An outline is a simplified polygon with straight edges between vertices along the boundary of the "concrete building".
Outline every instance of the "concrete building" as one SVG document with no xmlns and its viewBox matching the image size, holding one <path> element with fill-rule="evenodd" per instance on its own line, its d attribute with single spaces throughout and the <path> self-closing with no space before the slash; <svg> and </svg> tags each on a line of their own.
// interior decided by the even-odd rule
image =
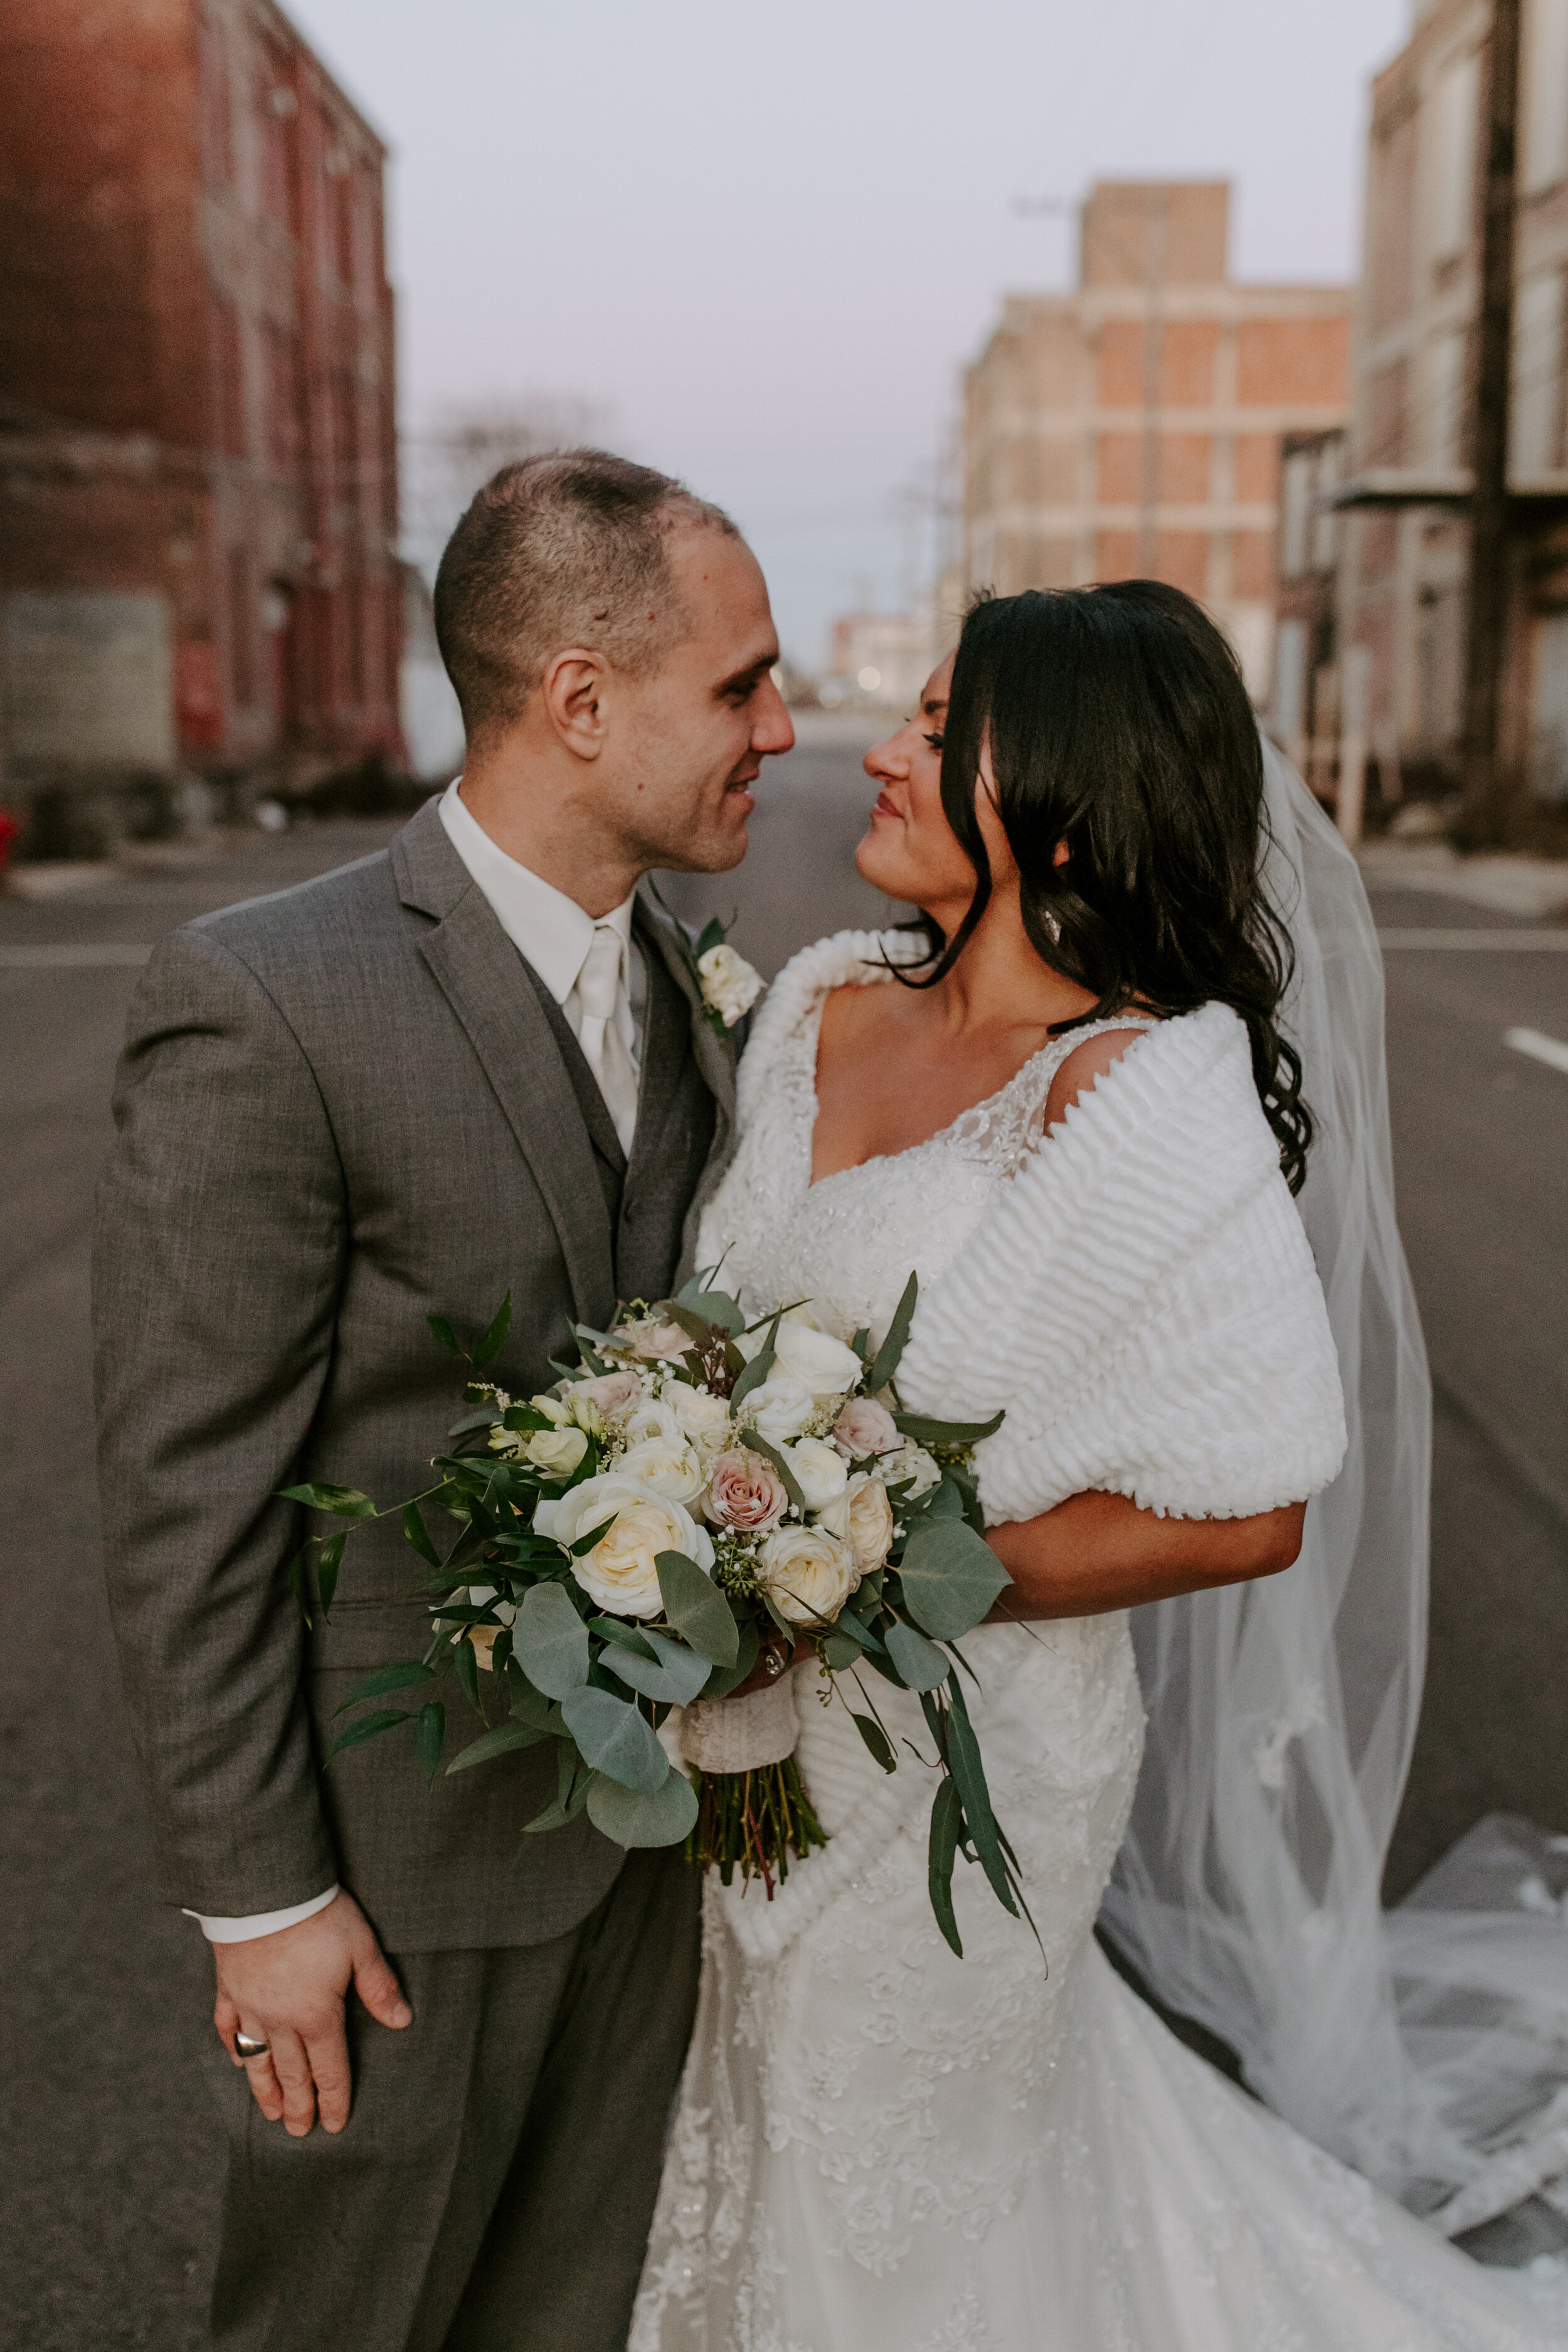
<svg viewBox="0 0 1568 2352">
<path fill-rule="evenodd" d="M 1079 285 L 1066 295 L 1009 295 L 999 324 L 966 379 L 964 426 L 964 562 L 968 583 L 1007 592 L 1133 576 L 1159 576 L 1198 597 L 1230 633 L 1257 699 L 1266 698 L 1271 681 L 1280 448 L 1284 436 L 1331 431 L 1343 422 L 1347 399 L 1350 291 L 1338 286 L 1242 286 L 1226 275 L 1228 188 L 1225 183 L 1100 183 L 1081 208 Z"/>
<path fill-rule="evenodd" d="M 1342 485 L 1345 436 L 1343 430 L 1283 437 L 1277 556 L 1278 598 L 1269 730 L 1300 772 L 1323 797 L 1333 797 L 1340 721 L 1337 608 L 1338 577 L 1345 522 L 1333 505 Z"/>
<path fill-rule="evenodd" d="M 1490 14 L 1488 0 L 1418 0 L 1411 42 L 1373 82 L 1364 239 L 1338 603 L 1341 645 L 1365 666 L 1370 737 L 1432 793 L 1458 785 L 1465 662 L 1470 445 L 1479 283 L 1481 121 Z M 1563 290 L 1568 264 L 1568 0 L 1525 0 L 1520 86 L 1513 347 L 1509 449 L 1511 575 L 1500 747 L 1502 762 L 1543 801 L 1568 802 L 1568 461 L 1564 446 Z"/>
<path fill-rule="evenodd" d="M 34 850 L 63 855 L 168 821 L 174 778 L 248 779 L 272 788 L 375 750 L 396 754 L 403 587 L 397 564 L 392 299 L 384 268 L 383 145 L 270 0 L 142 0 L 136 8 L 104 8 L 98 0 L 6 0 L 0 43 L 0 795 L 29 822 Z"/>
</svg>

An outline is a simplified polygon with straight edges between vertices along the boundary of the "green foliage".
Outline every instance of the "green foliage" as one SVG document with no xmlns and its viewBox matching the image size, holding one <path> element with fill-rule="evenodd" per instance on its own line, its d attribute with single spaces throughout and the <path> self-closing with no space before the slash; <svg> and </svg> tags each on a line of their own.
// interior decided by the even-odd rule
<svg viewBox="0 0 1568 2352">
<path fill-rule="evenodd" d="M 804 1513 L 805 1507 L 802 1490 L 787 1461 L 779 1450 L 751 1428 L 744 1433 L 744 1444 L 747 1448 L 762 1455 L 770 1462 L 777 1473 L 792 1503 Z"/>
<path fill-rule="evenodd" d="M 997 1431 L 1005 1417 L 1000 1411 L 986 1422 L 967 1423 L 946 1422 L 928 1416 L 900 1412 L 893 1414 L 896 1428 L 914 1443 L 926 1447 L 940 1445 L 967 1447 L 979 1444 Z"/>
<path fill-rule="evenodd" d="M 951 1668 L 942 1651 L 911 1628 L 896 1620 L 884 1630 L 887 1651 L 906 1687 L 916 1692 L 936 1688 L 948 1677 Z"/>
<path fill-rule="evenodd" d="M 730 1402 L 733 1412 L 742 1400 L 767 1379 L 774 1363 L 777 1335 L 783 1314 L 776 1314 L 772 1320 L 766 1338 L 758 1352 L 737 1377 L 732 1386 Z M 747 1439 L 748 1444 L 753 1444 L 754 1433 Z"/>
<path fill-rule="evenodd" d="M 499 1353 L 505 1340 L 512 1312 L 511 1294 L 509 1290 L 490 1324 L 474 1349 L 471 1360 L 476 1369 L 482 1369 L 489 1365 Z"/>
<path fill-rule="evenodd" d="M 654 1664 L 621 1645 L 605 1645 L 598 1661 L 633 1688 L 661 1704 L 687 1706 L 701 1693 L 712 1671 L 709 1661 L 677 1641 L 650 1630 L 644 1636 L 654 1652 Z"/>
<path fill-rule="evenodd" d="M 597 1771 L 589 1780 L 586 1801 L 589 1817 L 604 1835 L 626 1848 L 667 1847 L 683 1843 L 696 1824 L 699 1807 L 697 1790 L 686 1773 L 671 1769 L 658 1789 L 649 1791 L 636 1791 Z"/>
<path fill-rule="evenodd" d="M 897 1768 L 897 1759 L 891 1746 L 880 1727 L 868 1716 L 852 1711 L 853 1718 L 868 1750 L 884 1772 L 891 1774 Z"/>
<path fill-rule="evenodd" d="M 430 1701 L 420 1708 L 416 1721 L 416 1754 L 427 1785 L 432 1785 L 439 1769 L 445 1742 L 446 1709 L 441 1701 Z"/>
<path fill-rule="evenodd" d="M 447 1351 L 461 1359 L 463 1352 L 450 1323 L 446 1318 L 429 1313 L 426 1318 L 428 1327 L 437 1344 Z"/>
<path fill-rule="evenodd" d="M 668 1759 L 649 1724 L 633 1703 L 623 1701 L 605 1691 L 590 1688 L 574 1689 L 561 1700 L 562 1717 L 586 1764 L 629 1789 L 648 1793 L 661 1787 L 670 1769 Z"/>
<path fill-rule="evenodd" d="M 657 1555 L 656 1565 L 660 1591 L 668 1622 L 701 1657 L 721 1667 L 733 1665 L 738 1655 L 740 1630 L 732 1612 L 714 1583 L 697 1563 L 680 1552 L 665 1551 Z"/>
<path fill-rule="evenodd" d="M 558 1583 L 535 1584 L 523 1597 L 512 1630 L 513 1656 L 530 1681 L 549 1697 L 561 1700 L 587 1683 L 591 1646 L 587 1628 L 564 1588 Z"/>
<path fill-rule="evenodd" d="M 886 1387 L 894 1378 L 910 1335 L 918 1297 L 918 1277 L 912 1271 L 886 1336 L 868 1372 L 866 1385 L 868 1392 L 875 1392 Z"/>
<path fill-rule="evenodd" d="M 944 1776 L 939 1784 L 933 1802 L 930 1826 L 928 1883 L 931 1902 L 940 1930 L 955 1954 L 962 1958 L 963 1949 L 952 1905 L 952 1880 L 962 1825 L 962 1805 L 954 1780 Z"/>
<path fill-rule="evenodd" d="M 368 1698 L 378 1696 L 435 1678 L 431 1666 L 420 1661 L 402 1661 L 383 1665 L 363 1677 L 334 1712 L 340 1715 Z"/>
<path fill-rule="evenodd" d="M 321 1482 L 313 1482 L 279 1489 L 281 1496 L 328 1515 L 356 1520 L 374 1518 L 377 1515 L 374 1502 L 361 1491 Z"/>
<path fill-rule="evenodd" d="M 415 1721 L 412 1712 L 401 1710 L 383 1710 L 361 1718 L 350 1726 L 341 1734 L 328 1751 L 328 1760 L 349 1748 L 357 1746 L 387 1731 Z"/>
<path fill-rule="evenodd" d="M 899 1569 L 905 1607 L 921 1628 L 935 1640 L 956 1640 L 984 1618 L 998 1594 L 1012 1580 L 988 1545 L 960 1517 L 928 1522 L 910 1532 Z"/>
<path fill-rule="evenodd" d="M 447 1768 L 448 1776 L 473 1765 L 485 1762 L 499 1755 L 536 1746 L 548 1735 L 513 1718 L 484 1732 L 459 1752 Z"/>
<path fill-rule="evenodd" d="M 822 1645 L 825 1661 L 833 1672 L 840 1672 L 854 1664 L 861 1655 L 861 1643 L 841 1616 L 837 1628 L 825 1638 Z"/>
<path fill-rule="evenodd" d="M 405 1505 L 402 1514 L 402 1525 L 405 1538 L 419 1556 L 431 1567 L 439 1570 L 441 1566 L 439 1555 L 428 1533 L 416 1502 L 411 1501 Z"/>
<path fill-rule="evenodd" d="M 329 1540 L 321 1549 L 317 1569 L 317 1582 L 321 1606 L 323 1617 L 328 1615 L 334 1597 L 347 1535 L 346 1530 Z"/>
<path fill-rule="evenodd" d="M 453 1666 L 459 1686 L 474 1711 L 484 1720 L 484 1710 L 479 1697 L 478 1660 L 471 1642 L 460 1639 L 454 1644 L 452 1654 Z"/>
<path fill-rule="evenodd" d="M 735 1663 L 728 1667 L 715 1667 L 702 1694 L 705 1699 L 712 1701 L 728 1696 L 748 1677 L 755 1665 L 761 1648 L 760 1633 L 756 1622 L 749 1619 L 738 1629 L 738 1647 Z"/>
</svg>

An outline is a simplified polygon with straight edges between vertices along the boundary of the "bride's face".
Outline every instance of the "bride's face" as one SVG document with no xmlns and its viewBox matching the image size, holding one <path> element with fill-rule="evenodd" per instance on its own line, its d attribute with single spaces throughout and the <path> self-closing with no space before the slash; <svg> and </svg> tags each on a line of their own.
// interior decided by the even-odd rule
<svg viewBox="0 0 1568 2352">
<path fill-rule="evenodd" d="M 942 749 L 953 664 L 951 655 L 928 679 L 915 713 L 895 733 L 866 755 L 864 768 L 880 789 L 855 860 L 861 877 L 890 898 L 912 904 L 935 915 L 950 933 L 956 926 L 941 910 L 957 908 L 960 919 L 974 896 L 975 870 L 950 827 L 941 799 Z M 1004 885 L 1013 863 L 1006 837 L 985 785 L 988 764 L 984 759 L 976 806 L 995 885 Z"/>
</svg>

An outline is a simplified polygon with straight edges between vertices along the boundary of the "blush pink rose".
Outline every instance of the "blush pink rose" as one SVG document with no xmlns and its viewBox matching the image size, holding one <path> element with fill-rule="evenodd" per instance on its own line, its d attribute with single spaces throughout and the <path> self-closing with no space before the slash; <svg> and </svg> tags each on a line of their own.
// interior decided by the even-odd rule
<svg viewBox="0 0 1568 2352">
<path fill-rule="evenodd" d="M 782 1519 L 788 1499 L 785 1488 L 771 1465 L 762 1456 L 738 1448 L 718 1455 L 711 1464 L 703 1508 L 712 1523 L 745 1533 L 772 1529 Z"/>
<path fill-rule="evenodd" d="M 624 1412 L 641 1396 L 641 1388 L 636 1375 L 628 1370 L 618 1370 L 607 1374 L 587 1378 L 574 1383 L 568 1393 L 568 1399 L 578 1398 L 594 1404 L 607 1420 Z"/>
<path fill-rule="evenodd" d="M 656 1361 L 676 1361 L 692 1347 L 692 1339 L 679 1325 L 667 1320 L 651 1320 L 640 1323 L 617 1326 L 609 1336 L 617 1346 L 629 1349 L 644 1359 Z"/>
<path fill-rule="evenodd" d="M 847 1453 L 858 1459 L 895 1449 L 902 1442 L 891 1415 L 882 1404 L 872 1398 L 856 1397 L 847 1402 L 831 1433 Z"/>
</svg>

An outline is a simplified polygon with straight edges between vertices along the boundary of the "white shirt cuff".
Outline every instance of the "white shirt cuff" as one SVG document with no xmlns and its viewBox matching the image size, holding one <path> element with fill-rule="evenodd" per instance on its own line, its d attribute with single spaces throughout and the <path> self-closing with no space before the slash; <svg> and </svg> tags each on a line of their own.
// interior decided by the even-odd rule
<svg viewBox="0 0 1568 2352">
<path fill-rule="evenodd" d="M 333 1900 L 340 1890 L 335 1884 L 321 1894 L 302 1904 L 268 1913 L 229 1918 L 203 1916 L 186 1908 L 185 1915 L 195 1918 L 208 1941 L 226 1944 L 245 1942 L 284 1930 L 320 1913 Z"/>
</svg>

